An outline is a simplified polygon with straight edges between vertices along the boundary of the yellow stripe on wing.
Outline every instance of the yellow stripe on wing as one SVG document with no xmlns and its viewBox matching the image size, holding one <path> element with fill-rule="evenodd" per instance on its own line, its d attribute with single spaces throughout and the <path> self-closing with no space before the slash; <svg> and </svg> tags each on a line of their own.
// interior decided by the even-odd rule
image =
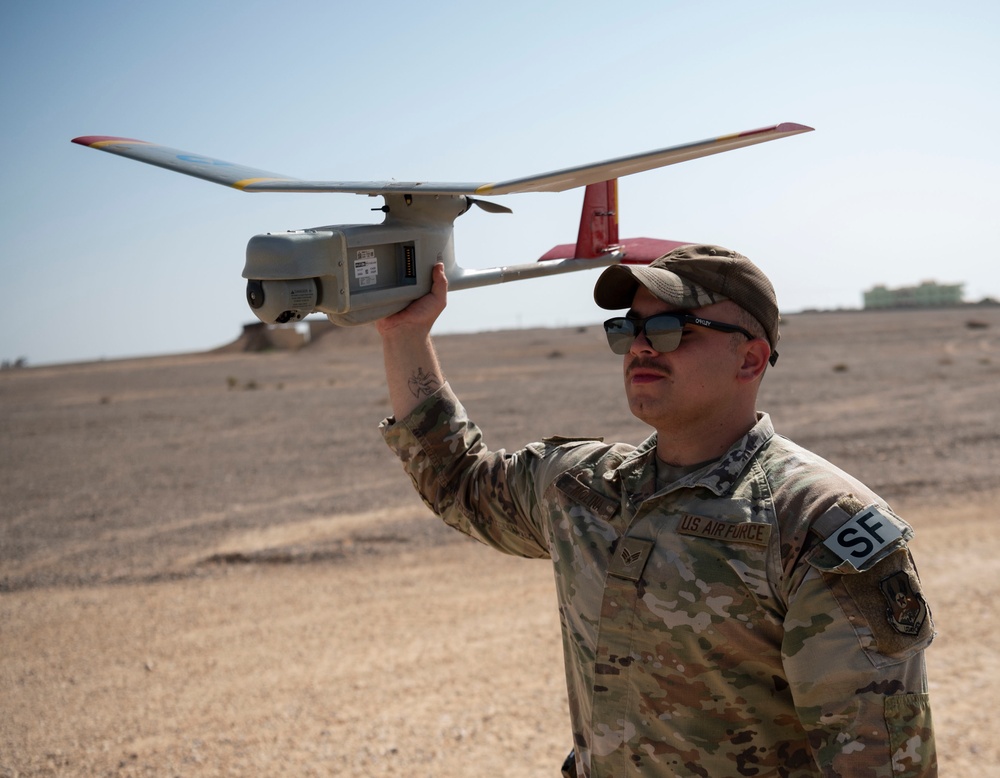
<svg viewBox="0 0 1000 778">
<path fill-rule="evenodd" d="M 295 179 L 272 177 L 258 177 L 254 178 L 243 179 L 232 183 L 231 186 L 238 189 L 243 190 L 247 187 L 263 182 L 276 181 L 289 181 Z"/>
<path fill-rule="evenodd" d="M 94 141 L 87 144 L 89 147 L 99 149 L 109 146 L 122 145 L 143 145 L 152 146 L 156 144 L 144 141 L 125 138 L 109 138 L 107 139 Z"/>
</svg>

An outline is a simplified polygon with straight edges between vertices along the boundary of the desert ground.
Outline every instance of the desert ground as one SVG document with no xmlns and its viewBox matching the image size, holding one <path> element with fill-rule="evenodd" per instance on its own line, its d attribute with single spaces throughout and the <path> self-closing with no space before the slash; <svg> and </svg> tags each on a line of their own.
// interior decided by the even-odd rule
<svg viewBox="0 0 1000 778">
<path fill-rule="evenodd" d="M 208 353 L 0 371 L 0 776 L 556 776 L 571 740 L 551 572 L 545 561 L 506 558 L 444 527 L 424 508 L 376 429 L 388 409 L 376 334 L 367 328 L 329 332 L 298 351 Z M 933 311 L 805 313 L 785 317 L 778 365 L 765 377 L 760 404 L 782 432 L 870 483 L 917 529 L 913 548 L 939 633 L 927 656 L 942 775 L 1000 776 L 1000 743 L 991 711 L 1000 693 L 1000 476 L 1000 307 L 969 306 Z M 443 336 L 437 339 L 447 375 L 494 448 L 512 449 L 545 435 L 595 436 L 637 442 L 648 433 L 624 405 L 619 359 L 608 351 L 599 326 Z"/>
</svg>

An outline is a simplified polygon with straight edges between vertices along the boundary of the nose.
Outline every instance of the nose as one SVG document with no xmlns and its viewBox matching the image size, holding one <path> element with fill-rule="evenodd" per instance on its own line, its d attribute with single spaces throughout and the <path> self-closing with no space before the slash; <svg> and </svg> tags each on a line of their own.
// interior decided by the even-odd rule
<svg viewBox="0 0 1000 778">
<path fill-rule="evenodd" d="M 658 353 L 653 347 L 647 337 L 643 326 L 637 333 L 628 352 L 635 355 L 654 353 Z"/>
</svg>

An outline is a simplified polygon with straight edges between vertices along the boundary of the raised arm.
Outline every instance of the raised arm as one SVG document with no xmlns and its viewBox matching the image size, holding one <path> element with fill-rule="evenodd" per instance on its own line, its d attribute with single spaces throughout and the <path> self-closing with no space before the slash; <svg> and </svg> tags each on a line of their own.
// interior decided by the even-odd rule
<svg viewBox="0 0 1000 778">
<path fill-rule="evenodd" d="M 438 264 L 433 268 L 432 287 L 428 294 L 414 301 L 403 310 L 375 323 L 382 340 L 387 383 L 394 415 L 398 420 L 410 413 L 421 401 L 440 387 L 445 380 L 431 340 L 431 328 L 446 306 L 447 282 L 443 264 Z"/>
</svg>

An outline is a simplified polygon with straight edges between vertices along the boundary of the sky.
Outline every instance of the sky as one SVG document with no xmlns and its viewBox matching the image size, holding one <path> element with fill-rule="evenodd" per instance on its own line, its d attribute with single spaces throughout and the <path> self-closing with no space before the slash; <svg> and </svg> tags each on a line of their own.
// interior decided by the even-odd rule
<svg viewBox="0 0 1000 778">
<path fill-rule="evenodd" d="M 70 143 L 81 134 L 132 137 L 304 179 L 494 181 L 534 174 L 789 121 L 809 125 L 816 131 L 620 179 L 620 237 L 655 237 L 723 245 L 747 255 L 771 276 L 783 311 L 861 307 L 863 291 L 877 284 L 963 283 L 966 301 L 1000 296 L 1000 56 L 1000 5 L 991 0 L 950 2 L 704 2 L 563 0 L 501 3 L 296 0 L 176 0 L 164 3 L 37 1 L 0 3 L 0 262 L 5 298 L 0 306 L 0 359 L 36 365 L 199 351 L 230 343 L 253 318 L 241 276 L 247 241 L 255 234 L 335 224 L 378 222 L 380 199 L 348 194 L 245 193 Z M 437 333 L 592 324 L 608 317 L 592 300 L 597 270 L 452 293 Z M 466 213 L 455 224 L 456 260 L 470 269 L 534 261 L 554 245 L 575 240 L 582 194 L 581 190 L 497 197 L 513 214 Z"/>
</svg>

